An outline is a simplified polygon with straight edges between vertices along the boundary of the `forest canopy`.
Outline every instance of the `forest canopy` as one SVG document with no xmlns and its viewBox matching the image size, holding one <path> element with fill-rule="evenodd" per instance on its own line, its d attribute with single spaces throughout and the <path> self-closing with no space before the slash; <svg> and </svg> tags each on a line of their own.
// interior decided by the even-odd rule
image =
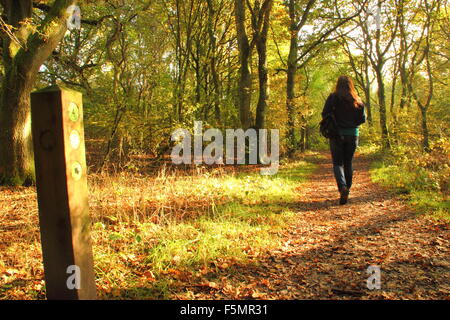
<svg viewBox="0 0 450 320">
<path fill-rule="evenodd" d="M 14 137 L 6 132 L 19 131 L 24 132 L 29 122 L 29 94 L 32 90 L 55 84 L 66 85 L 83 93 L 89 154 L 101 168 L 113 159 L 125 165 L 133 155 L 141 153 L 161 158 L 170 151 L 170 135 L 177 128 L 193 128 L 193 121 L 203 121 L 209 128 L 272 128 L 281 130 L 281 150 L 283 155 L 292 156 L 295 152 L 325 146 L 325 140 L 320 137 L 318 127 L 324 102 L 334 87 L 337 77 L 343 74 L 351 76 L 366 106 L 368 125 L 363 128 L 362 141 L 382 145 L 385 149 L 404 145 L 428 151 L 435 142 L 447 139 L 448 129 L 448 3 L 444 0 L 371 0 L 355 2 L 343 1 L 287 0 L 215 0 L 157 1 L 153 0 L 65 1 L 3 1 L 2 6 L 2 85 L 1 126 L 8 129 L 0 135 L 1 145 L 11 146 L 10 151 L 2 150 L 3 183 L 24 183 L 32 172 L 29 153 L 25 146 L 29 137 Z M 76 4 L 81 8 L 81 27 L 66 31 L 67 7 Z M 50 33 L 49 40 L 38 41 L 44 32 Z M 16 88 L 14 93 L 6 88 Z"/>
</svg>

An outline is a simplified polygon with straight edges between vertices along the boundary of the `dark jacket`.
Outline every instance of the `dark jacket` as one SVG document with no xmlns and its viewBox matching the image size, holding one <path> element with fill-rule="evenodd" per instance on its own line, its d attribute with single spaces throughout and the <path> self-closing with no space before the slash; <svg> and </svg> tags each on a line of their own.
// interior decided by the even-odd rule
<svg viewBox="0 0 450 320">
<path fill-rule="evenodd" d="M 347 129 L 348 128 L 358 128 L 362 124 L 366 122 L 365 108 L 363 103 L 360 108 L 355 108 L 354 104 L 338 96 L 333 92 L 328 98 L 325 104 L 322 114 L 323 119 L 329 113 L 333 112 L 333 106 L 336 106 L 335 115 L 336 121 L 339 128 Z"/>
</svg>

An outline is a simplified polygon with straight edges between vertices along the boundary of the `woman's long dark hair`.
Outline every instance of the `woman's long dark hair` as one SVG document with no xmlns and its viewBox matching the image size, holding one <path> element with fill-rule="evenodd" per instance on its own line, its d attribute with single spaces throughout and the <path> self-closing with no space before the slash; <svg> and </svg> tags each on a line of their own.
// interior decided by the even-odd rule
<svg viewBox="0 0 450 320">
<path fill-rule="evenodd" d="M 343 99 L 352 103 L 353 103 L 354 107 L 359 109 L 362 105 L 362 101 L 358 94 L 356 90 L 353 82 L 351 78 L 347 76 L 341 76 L 338 80 L 336 87 L 335 94 Z"/>
</svg>

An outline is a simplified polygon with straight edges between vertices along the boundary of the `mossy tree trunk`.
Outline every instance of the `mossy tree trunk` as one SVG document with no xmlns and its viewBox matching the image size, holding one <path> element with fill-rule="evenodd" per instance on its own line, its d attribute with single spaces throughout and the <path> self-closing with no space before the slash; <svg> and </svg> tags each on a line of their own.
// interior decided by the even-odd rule
<svg viewBox="0 0 450 320">
<path fill-rule="evenodd" d="M 33 161 L 31 141 L 30 96 L 33 80 L 30 72 L 23 72 L 15 62 L 14 64 L 7 69 L 2 86 L 1 97 L 0 128 L 2 128 L 0 132 L 0 184 L 9 185 L 19 185 L 30 184 L 33 180 L 33 170 L 34 166 Z"/>
<path fill-rule="evenodd" d="M 37 75 L 41 66 L 56 47 L 66 32 L 67 8 L 75 2 L 74 0 L 56 0 L 48 10 L 45 18 L 40 25 L 36 26 L 31 22 L 33 6 L 33 1 L 0 0 L 6 21 L 10 28 L 10 32 L 2 32 L 4 76 L 0 93 L 0 185 L 26 185 L 32 183 L 34 179 L 34 168 L 31 137 L 30 95 Z"/>
</svg>

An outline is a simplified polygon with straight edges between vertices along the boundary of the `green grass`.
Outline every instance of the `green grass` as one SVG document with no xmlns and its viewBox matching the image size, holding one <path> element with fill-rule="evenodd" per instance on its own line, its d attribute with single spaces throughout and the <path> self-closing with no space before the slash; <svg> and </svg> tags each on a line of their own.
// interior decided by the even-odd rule
<svg viewBox="0 0 450 320">
<path fill-rule="evenodd" d="M 272 248 L 280 248 L 283 244 L 283 233 L 298 217 L 294 207 L 302 191 L 301 185 L 314 170 L 314 166 L 306 161 L 283 163 L 278 174 L 274 176 L 261 176 L 259 170 L 247 172 L 251 167 L 242 169 L 195 167 L 190 170 L 170 171 L 163 169 L 156 175 L 125 171 L 114 174 L 89 174 L 89 205 L 92 222 L 91 232 L 98 297 L 101 299 L 195 299 L 193 287 L 220 283 L 223 277 L 238 272 L 237 264 L 257 263 L 259 256 Z M 45 299 L 42 262 L 40 248 L 36 201 L 34 190 L 22 188 L 12 192 L 2 193 L 0 201 L 7 209 L 1 215 L 13 214 L 14 222 L 21 221 L 25 227 L 4 234 L 8 246 L 0 257 L 0 273 L 4 274 L 0 282 L 0 299 Z M 310 154 L 304 159 L 309 159 L 316 155 Z M 14 261 L 12 269 L 10 261 Z"/>
<path fill-rule="evenodd" d="M 168 217 L 162 222 L 154 223 L 146 219 L 136 221 L 121 218 L 122 212 L 112 226 L 99 221 L 94 224 L 93 233 L 97 280 L 101 287 L 100 294 L 107 298 L 115 297 L 137 299 L 151 298 L 170 299 L 177 292 L 176 281 L 166 276 L 168 272 L 178 272 L 194 277 L 201 270 L 216 269 L 222 264 L 245 263 L 250 256 L 255 256 L 267 250 L 281 245 L 281 232 L 296 220 L 296 212 L 290 208 L 298 201 L 300 183 L 304 182 L 314 169 L 314 165 L 303 161 L 283 164 L 278 175 L 272 176 L 261 176 L 258 170 L 254 173 L 226 174 L 215 176 L 204 174 L 190 181 L 190 189 L 185 189 L 181 176 L 176 184 L 170 184 L 173 189 L 181 188 L 170 192 L 189 199 L 193 198 L 188 192 L 202 192 L 209 204 L 203 212 L 182 219 L 176 218 L 176 211 L 173 218 Z M 141 275 L 146 272 L 153 278 L 151 284 Z M 119 188 L 115 183 L 115 189 L 124 194 L 127 187 Z M 114 291 L 114 288 L 121 288 L 121 292 Z"/>
<path fill-rule="evenodd" d="M 413 170 L 408 169 L 408 166 L 394 163 L 388 160 L 377 160 L 372 163 L 371 172 L 372 180 L 380 184 L 389 188 L 395 192 L 402 195 L 419 213 L 426 214 L 438 220 L 450 221 L 450 203 L 448 199 L 444 194 L 440 192 L 435 180 L 433 178 L 433 174 L 427 170 L 418 166 Z"/>
</svg>

